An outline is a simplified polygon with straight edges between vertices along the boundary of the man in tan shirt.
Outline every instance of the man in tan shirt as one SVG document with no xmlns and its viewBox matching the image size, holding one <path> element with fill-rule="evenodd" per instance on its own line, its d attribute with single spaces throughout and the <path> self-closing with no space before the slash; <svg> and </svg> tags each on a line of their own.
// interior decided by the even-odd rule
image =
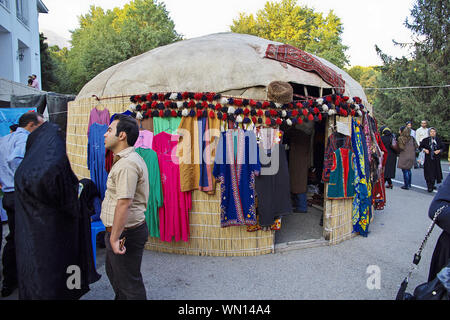
<svg viewBox="0 0 450 320">
<path fill-rule="evenodd" d="M 140 268 L 145 244 L 148 238 L 148 228 L 145 220 L 145 216 L 149 195 L 149 187 L 147 166 L 142 158 L 135 152 L 134 145 L 139 135 L 139 129 L 136 120 L 129 116 L 119 115 L 111 124 L 105 134 L 105 147 L 115 154 L 112 168 L 108 176 L 106 193 L 102 204 L 101 219 L 106 227 L 105 242 L 107 251 L 105 267 L 107 275 L 114 290 L 116 300 L 146 300 L 146 293 Z"/>
</svg>

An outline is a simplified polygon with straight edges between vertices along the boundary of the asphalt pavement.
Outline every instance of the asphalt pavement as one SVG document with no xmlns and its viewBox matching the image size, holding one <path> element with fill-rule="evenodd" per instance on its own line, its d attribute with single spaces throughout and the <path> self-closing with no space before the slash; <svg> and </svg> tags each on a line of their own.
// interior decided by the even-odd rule
<svg viewBox="0 0 450 320">
<path fill-rule="evenodd" d="M 427 213 L 434 194 L 429 194 L 418 189 L 403 190 L 396 186 L 391 190 L 387 190 L 387 205 L 384 211 L 375 211 L 375 218 L 367 238 L 357 236 L 338 245 L 279 252 L 274 254 L 252 257 L 211 257 L 178 255 L 145 251 L 142 264 L 142 271 L 147 291 L 147 298 L 151 300 L 309 300 L 393 300 L 402 281 L 408 272 L 414 254 L 418 249 L 430 223 Z M 99 281 L 91 285 L 91 290 L 81 299 L 86 300 L 114 300 L 114 294 L 105 272 L 105 249 L 97 249 L 98 272 L 103 276 Z M 436 227 L 424 250 L 422 260 L 410 280 L 409 291 L 419 284 L 427 281 L 429 267 L 434 246 L 441 232 L 440 228 Z M 8 300 L 18 299 L 16 291 Z"/>
</svg>

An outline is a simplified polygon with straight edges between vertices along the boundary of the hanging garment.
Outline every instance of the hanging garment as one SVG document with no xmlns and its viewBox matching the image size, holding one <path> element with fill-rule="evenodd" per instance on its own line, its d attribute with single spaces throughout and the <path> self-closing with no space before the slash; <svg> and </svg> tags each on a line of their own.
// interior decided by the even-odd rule
<svg viewBox="0 0 450 320">
<path fill-rule="evenodd" d="M 310 150 L 311 148 L 311 136 L 306 134 L 302 131 L 297 129 L 289 129 L 286 133 L 287 137 L 288 135 L 290 149 L 289 154 L 289 163 L 290 185 L 291 192 L 294 194 L 302 194 L 307 192 L 308 172 L 310 166 L 311 158 Z"/>
<path fill-rule="evenodd" d="M 333 153 L 333 165 L 331 169 L 330 177 L 327 196 L 330 199 L 347 199 L 355 197 L 355 187 L 354 183 L 355 179 L 355 169 L 354 156 L 353 152 L 349 149 L 344 148 L 340 148 Z"/>
<path fill-rule="evenodd" d="M 233 129 L 222 133 L 216 153 L 216 157 L 214 167 L 213 174 L 221 185 L 221 227 L 244 225 L 256 225 L 255 190 L 255 178 L 260 172 L 261 168 L 259 160 L 259 149 L 257 145 L 255 134 L 251 131 L 245 131 L 241 129 Z"/>
<path fill-rule="evenodd" d="M 220 137 L 220 120 L 215 118 L 213 119 L 209 118 L 205 118 L 199 119 L 199 148 L 200 153 L 199 157 L 200 163 L 200 171 L 199 190 L 207 193 L 211 195 L 215 193 L 216 187 L 216 180 L 212 173 L 214 164 L 216 145 Z"/>
<path fill-rule="evenodd" d="M 110 123 L 110 114 L 108 109 L 106 108 L 102 110 L 98 110 L 97 108 L 93 108 L 90 113 L 88 127 L 87 135 L 89 136 L 90 129 L 93 124 L 97 123 L 101 125 L 109 125 Z"/>
<path fill-rule="evenodd" d="M 172 117 L 164 118 L 156 117 L 154 118 L 153 119 L 153 124 L 154 132 L 153 130 L 154 135 L 156 135 L 162 132 L 165 132 L 171 134 L 177 134 L 177 130 L 180 125 L 182 118 L 180 117 Z"/>
<path fill-rule="evenodd" d="M 351 137 L 335 132 L 333 132 L 328 138 L 326 149 L 324 155 L 324 160 L 322 176 L 322 182 L 329 182 L 331 170 L 331 168 L 333 165 L 333 156 L 334 152 L 340 148 L 352 149 Z"/>
<path fill-rule="evenodd" d="M 147 166 L 149 177 L 149 197 L 147 209 L 145 213 L 146 220 L 149 231 L 149 236 L 158 238 L 160 237 L 159 226 L 159 210 L 163 205 L 163 194 L 161 182 L 161 178 L 159 166 L 157 153 L 151 149 L 137 148 L 136 151 L 144 160 Z"/>
<path fill-rule="evenodd" d="M 78 299 L 89 290 L 89 284 L 98 279 L 98 275 L 88 262 L 93 260 L 89 250 L 91 246 L 90 235 L 90 220 L 87 211 L 81 210 L 78 195 L 79 182 L 72 170 L 66 152 L 66 145 L 60 128 L 54 124 L 46 122 L 30 134 L 27 141 L 25 157 L 15 173 L 16 219 L 16 234 L 15 238 L 19 294 L 19 299 L 49 300 L 62 299 Z M 67 285 L 69 275 L 67 271 L 70 266 L 78 266 L 81 272 L 80 289 L 70 289 Z"/>
<path fill-rule="evenodd" d="M 88 146 L 87 165 L 90 172 L 90 177 L 97 187 L 103 200 L 105 195 L 108 173 L 105 168 L 105 156 L 104 135 L 108 129 L 108 125 L 102 125 L 95 123 L 91 126 L 88 138 Z"/>
<path fill-rule="evenodd" d="M 164 200 L 163 205 L 159 210 L 159 220 L 160 240 L 167 242 L 171 242 L 173 237 L 176 242 L 181 241 L 189 242 L 189 212 L 192 206 L 191 192 L 181 192 L 180 185 L 180 169 L 176 152 L 178 136 L 172 135 L 165 132 L 161 132 L 153 138 L 153 150 L 157 153 L 159 165 Z"/>
<path fill-rule="evenodd" d="M 364 152 L 364 148 L 365 140 L 362 133 L 362 129 L 358 125 L 354 119 L 352 119 L 352 145 L 354 154 L 355 180 L 355 196 L 353 202 L 352 220 L 354 232 L 358 232 L 363 236 L 367 237 L 371 214 L 371 191 L 365 165 L 366 160 Z"/>
<path fill-rule="evenodd" d="M 139 136 L 134 146 L 136 148 L 152 149 L 153 137 L 154 137 L 153 133 L 147 130 L 143 130 L 139 131 Z"/>
<path fill-rule="evenodd" d="M 372 194 L 373 198 L 374 210 L 383 210 L 386 203 L 385 181 L 384 176 L 385 178 L 385 169 L 388 158 L 388 151 L 384 144 L 380 135 L 377 131 L 375 135 L 378 146 L 382 152 L 381 170 L 379 174 L 379 178 L 375 185 L 374 185 Z"/>
<path fill-rule="evenodd" d="M 134 113 L 129 110 L 126 111 L 122 113 L 116 113 L 112 116 L 111 117 L 109 121 L 109 124 L 111 124 L 115 119 L 118 114 L 119 116 L 119 114 L 132 116 L 133 114 Z"/>
<path fill-rule="evenodd" d="M 289 171 L 286 152 L 286 146 L 281 143 L 282 133 L 279 129 L 266 128 L 262 129 L 255 129 L 259 147 L 261 167 L 261 174 L 255 178 L 255 183 L 257 198 L 257 210 L 259 225 L 263 227 L 268 227 L 273 225 L 276 217 L 289 215 L 293 212 L 290 196 L 290 182 Z M 267 173 L 263 172 L 267 169 Z"/>
</svg>

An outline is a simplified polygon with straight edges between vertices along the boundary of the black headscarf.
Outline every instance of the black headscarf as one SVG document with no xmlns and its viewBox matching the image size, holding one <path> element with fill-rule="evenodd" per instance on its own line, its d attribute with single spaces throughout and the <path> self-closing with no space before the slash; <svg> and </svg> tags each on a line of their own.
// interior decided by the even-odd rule
<svg viewBox="0 0 450 320">
<path fill-rule="evenodd" d="M 86 243 L 84 234 L 91 231 L 86 229 L 86 221 L 81 212 L 78 197 L 78 180 L 72 170 L 66 153 L 66 149 L 61 129 L 57 125 L 46 122 L 28 136 L 25 156 L 15 174 L 16 234 L 15 240 L 17 257 L 17 266 L 19 286 L 19 299 L 78 299 L 89 290 L 89 279 L 96 279 L 90 275 L 92 270 L 87 263 L 90 243 Z M 72 265 L 80 268 L 80 288 L 70 289 L 67 285 L 69 277 L 75 273 L 68 273 Z"/>
</svg>

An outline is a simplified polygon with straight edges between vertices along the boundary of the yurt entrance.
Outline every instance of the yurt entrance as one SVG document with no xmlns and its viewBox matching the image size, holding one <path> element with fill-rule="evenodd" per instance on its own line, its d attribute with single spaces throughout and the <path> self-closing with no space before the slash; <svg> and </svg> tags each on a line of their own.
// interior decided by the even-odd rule
<svg viewBox="0 0 450 320">
<path fill-rule="evenodd" d="M 326 243 L 324 236 L 324 185 L 322 178 L 325 144 L 327 137 L 327 121 L 312 122 L 285 129 L 285 142 L 288 146 L 288 158 L 291 188 L 291 196 L 293 213 L 282 218 L 281 229 L 275 233 L 275 242 L 278 247 L 295 246 L 307 246 L 315 244 Z M 294 100 L 300 100 L 313 99 L 333 93 L 331 89 L 308 86 L 295 83 L 290 83 L 294 90 Z"/>
</svg>

